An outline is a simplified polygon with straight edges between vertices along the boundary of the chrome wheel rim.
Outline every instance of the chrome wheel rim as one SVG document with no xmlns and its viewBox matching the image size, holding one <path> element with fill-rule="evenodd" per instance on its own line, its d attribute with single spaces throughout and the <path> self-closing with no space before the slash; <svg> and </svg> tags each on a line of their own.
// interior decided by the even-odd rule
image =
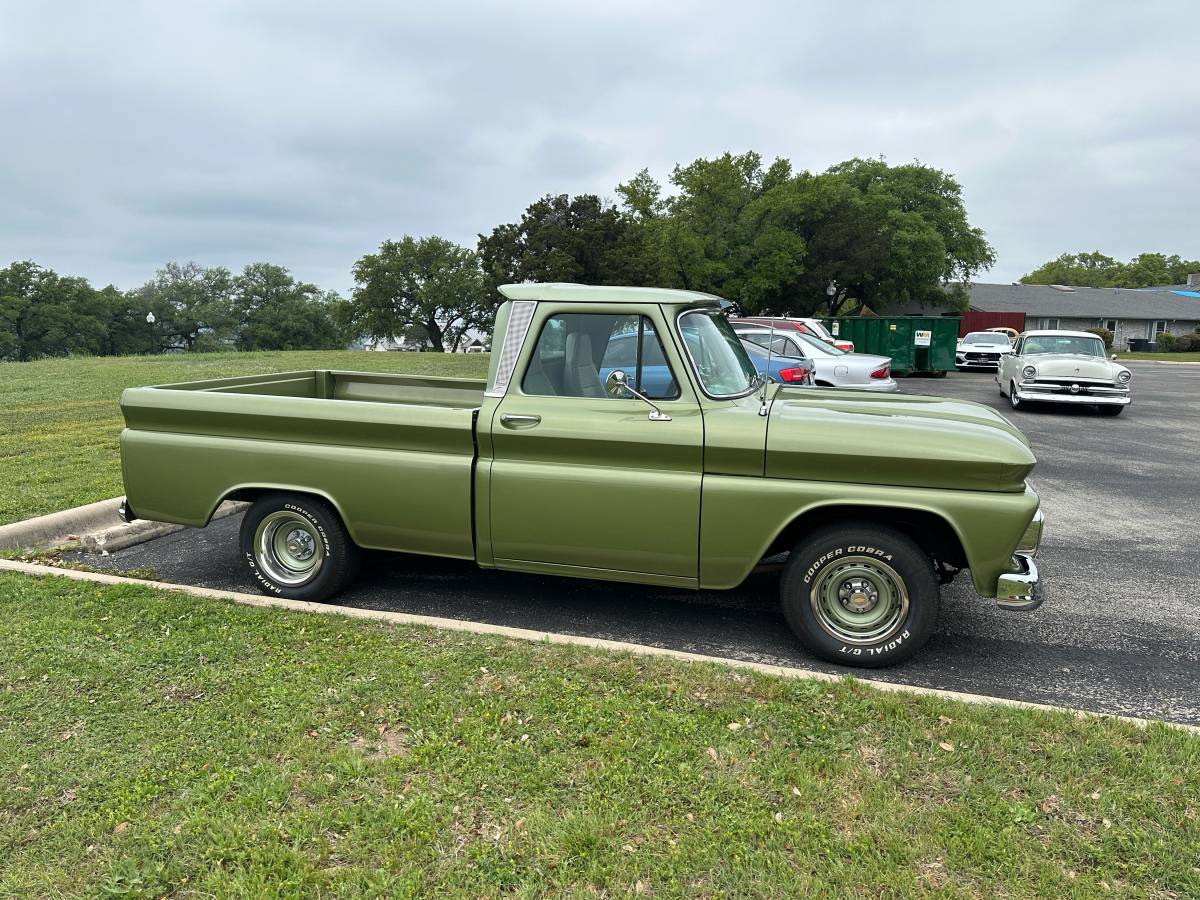
<svg viewBox="0 0 1200 900">
<path fill-rule="evenodd" d="M 1010 395 L 1009 393 L 1010 404 L 1014 409 L 1018 408 L 1021 402 L 1017 395 L 1017 388 L 1015 383 L 1010 384 Z"/>
<path fill-rule="evenodd" d="M 895 570 L 880 560 L 864 556 L 847 556 L 828 568 L 819 575 L 811 590 L 810 601 L 817 622 L 825 632 L 838 641 L 850 645 L 869 645 L 885 641 L 902 631 L 907 618 L 910 602 L 903 580 Z"/>
<path fill-rule="evenodd" d="M 259 523 L 254 540 L 255 558 L 261 569 L 273 580 L 280 584 L 294 586 L 302 584 L 312 579 L 322 567 L 325 557 L 324 544 L 315 526 L 309 520 L 290 511 L 283 510 L 269 514 Z"/>
</svg>

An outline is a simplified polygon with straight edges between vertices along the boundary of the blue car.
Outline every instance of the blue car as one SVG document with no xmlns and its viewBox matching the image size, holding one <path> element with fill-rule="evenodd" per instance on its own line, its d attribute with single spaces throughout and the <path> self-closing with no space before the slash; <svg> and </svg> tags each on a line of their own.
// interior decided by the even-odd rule
<svg viewBox="0 0 1200 900">
<path fill-rule="evenodd" d="M 812 385 L 813 364 L 811 360 L 805 357 L 793 356 L 783 356 L 777 353 L 768 354 L 768 349 L 743 339 L 741 343 L 760 375 L 765 374 L 775 382 L 794 385 Z"/>
</svg>

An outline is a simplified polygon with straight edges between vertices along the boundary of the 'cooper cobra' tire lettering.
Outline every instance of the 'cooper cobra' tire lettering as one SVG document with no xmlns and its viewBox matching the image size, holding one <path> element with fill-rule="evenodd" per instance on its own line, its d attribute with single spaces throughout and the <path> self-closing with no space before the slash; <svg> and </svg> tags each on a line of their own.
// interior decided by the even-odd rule
<svg viewBox="0 0 1200 900">
<path fill-rule="evenodd" d="M 246 562 L 256 583 L 264 593 L 298 600 L 323 601 L 340 591 L 353 577 L 359 565 L 362 553 L 354 543 L 335 508 L 323 498 L 277 492 L 261 496 L 243 518 L 239 539 Z M 294 559 L 276 558 L 281 552 L 265 536 L 272 520 L 285 522 L 274 527 L 290 527 L 282 517 L 291 517 L 292 524 L 309 534 L 309 546 L 319 548 L 316 556 L 318 563 L 307 570 Z M 271 567 L 276 564 L 282 566 L 277 573 Z M 311 549 L 308 557 L 300 557 L 300 562 L 312 557 Z M 263 561 L 258 558 L 259 552 L 265 555 Z"/>
<path fill-rule="evenodd" d="M 933 634 L 939 603 L 938 582 L 930 556 L 916 540 L 897 528 L 864 521 L 849 521 L 826 525 L 793 548 L 780 586 L 786 621 L 809 650 L 828 660 L 855 666 L 875 667 L 899 663 L 911 657 Z"/>
</svg>

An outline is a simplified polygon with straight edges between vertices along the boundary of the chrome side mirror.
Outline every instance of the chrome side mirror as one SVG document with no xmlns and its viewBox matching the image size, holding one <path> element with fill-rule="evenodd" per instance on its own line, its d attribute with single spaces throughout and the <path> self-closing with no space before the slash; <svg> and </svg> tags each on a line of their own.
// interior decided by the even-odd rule
<svg viewBox="0 0 1200 900">
<path fill-rule="evenodd" d="M 1116 353 L 1112 353 L 1114 354 L 1111 354 L 1110 358 L 1112 361 L 1116 361 L 1118 357 Z"/>
<path fill-rule="evenodd" d="M 606 380 L 606 389 L 608 394 L 615 398 L 624 398 L 630 390 L 627 380 L 627 375 L 623 370 L 615 369 L 608 376 Z"/>
<path fill-rule="evenodd" d="M 641 400 L 651 407 L 651 412 L 647 417 L 652 421 L 671 421 L 671 417 L 663 412 L 650 400 L 629 385 L 627 375 L 623 370 L 615 369 L 607 376 L 605 384 L 608 395 L 615 398 L 623 398 L 631 396 Z"/>
</svg>

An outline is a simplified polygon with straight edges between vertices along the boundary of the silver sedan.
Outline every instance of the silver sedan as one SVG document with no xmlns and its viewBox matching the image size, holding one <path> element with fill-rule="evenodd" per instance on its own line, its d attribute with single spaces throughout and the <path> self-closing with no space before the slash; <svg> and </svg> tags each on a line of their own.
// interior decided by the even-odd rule
<svg viewBox="0 0 1200 900">
<path fill-rule="evenodd" d="M 813 381 L 814 385 L 886 392 L 897 390 L 898 385 L 889 372 L 892 361 L 889 357 L 858 353 L 848 353 L 810 336 L 797 331 L 772 330 L 762 326 L 733 322 L 733 327 L 741 339 L 772 349 L 773 353 L 789 357 L 808 357 L 814 368 Z"/>
</svg>

